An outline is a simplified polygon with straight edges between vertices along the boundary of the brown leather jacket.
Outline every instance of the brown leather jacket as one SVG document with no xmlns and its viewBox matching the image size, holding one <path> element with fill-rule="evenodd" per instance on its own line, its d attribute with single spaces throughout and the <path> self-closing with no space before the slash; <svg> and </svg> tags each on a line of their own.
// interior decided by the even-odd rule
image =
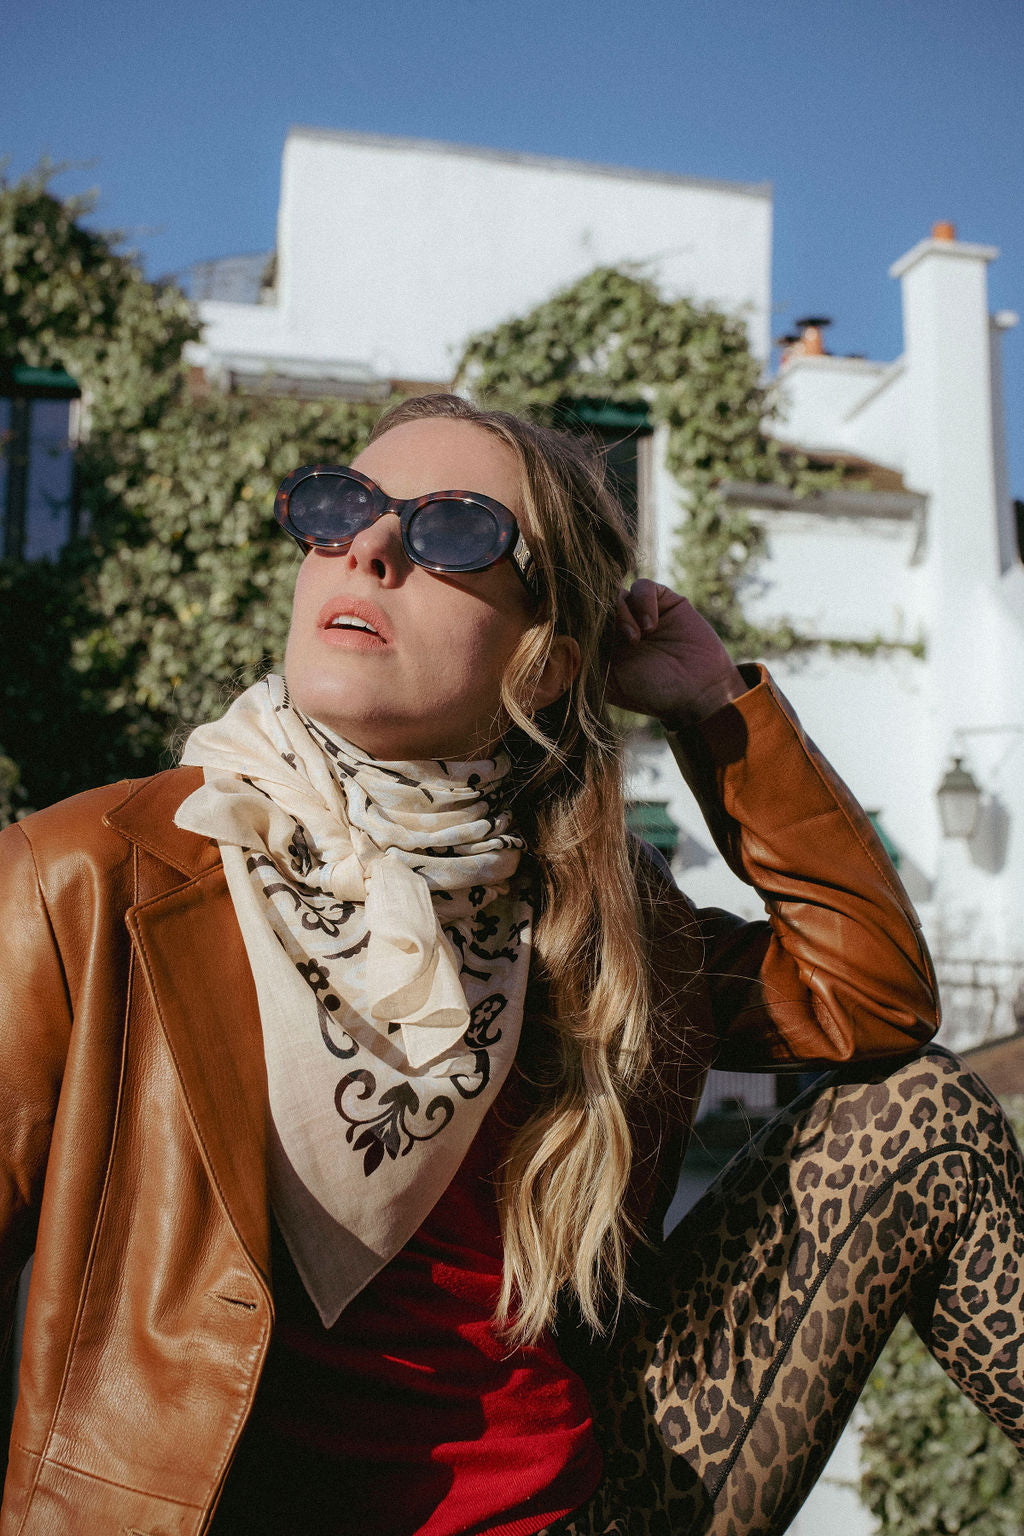
<svg viewBox="0 0 1024 1536">
<path fill-rule="evenodd" d="M 0 1283 L 8 1317 L 18 1273 L 35 1250 L 0 1536 L 194 1535 L 205 1527 L 253 1397 L 273 1322 L 264 1149 L 265 1075 L 255 991 L 215 845 L 173 826 L 174 809 L 198 782 L 198 770 L 180 769 L 78 795 L 0 833 Z M 766 897 L 768 921 L 748 924 L 719 911 L 695 912 L 653 868 L 644 882 L 652 920 L 655 1000 L 664 1019 L 675 1089 L 638 1126 L 633 1205 L 661 1219 L 708 1062 L 748 1067 L 891 1055 L 912 1049 L 933 1034 L 937 1010 L 929 960 L 912 910 L 868 820 L 810 743 L 768 678 L 709 721 L 684 764 L 726 859 Z"/>
</svg>

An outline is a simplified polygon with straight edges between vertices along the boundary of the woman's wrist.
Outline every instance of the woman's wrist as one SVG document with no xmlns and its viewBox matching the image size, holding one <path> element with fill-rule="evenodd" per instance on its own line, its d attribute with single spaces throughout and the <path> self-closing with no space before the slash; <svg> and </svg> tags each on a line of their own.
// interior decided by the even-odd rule
<svg viewBox="0 0 1024 1536">
<path fill-rule="evenodd" d="M 701 690 L 659 715 L 659 719 L 666 730 L 677 731 L 691 728 L 708 718 L 729 703 L 749 691 L 749 685 L 734 665 L 728 672 L 714 678 Z"/>
</svg>

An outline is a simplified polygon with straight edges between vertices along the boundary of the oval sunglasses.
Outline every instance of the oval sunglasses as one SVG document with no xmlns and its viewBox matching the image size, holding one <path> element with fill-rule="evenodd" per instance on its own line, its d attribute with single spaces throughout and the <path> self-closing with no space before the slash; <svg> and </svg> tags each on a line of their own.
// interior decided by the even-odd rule
<svg viewBox="0 0 1024 1536">
<path fill-rule="evenodd" d="M 536 565 L 513 513 L 501 503 L 481 494 L 457 490 L 434 491 L 408 500 L 390 498 L 372 479 L 346 466 L 312 465 L 295 469 L 282 481 L 275 499 L 275 518 L 306 553 L 313 547 L 344 551 L 361 531 L 389 512 L 398 514 L 404 551 L 413 563 L 437 573 L 458 573 L 482 570 L 507 557 L 534 601 L 540 598 L 540 586 Z"/>
</svg>

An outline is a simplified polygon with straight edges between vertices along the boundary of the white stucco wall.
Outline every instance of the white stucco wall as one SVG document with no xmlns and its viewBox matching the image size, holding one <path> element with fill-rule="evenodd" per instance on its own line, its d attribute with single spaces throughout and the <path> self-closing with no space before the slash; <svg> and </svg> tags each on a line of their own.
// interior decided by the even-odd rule
<svg viewBox="0 0 1024 1536">
<path fill-rule="evenodd" d="M 788 1536 L 820 1536 L 824 1533 L 841 1532 L 843 1536 L 873 1536 L 877 1526 L 859 1499 L 858 1490 L 861 1469 L 859 1457 L 859 1422 L 856 1415 L 841 1437 L 804 1505 L 788 1528 Z"/>
<path fill-rule="evenodd" d="M 929 238 L 895 265 L 904 305 L 905 348 L 893 363 L 827 356 L 794 358 L 779 379 L 785 414 L 776 434 L 797 446 L 856 455 L 899 472 L 926 506 L 923 519 L 866 517 L 797 508 L 757 511 L 769 540 L 747 608 L 762 623 L 784 618 L 819 639 L 925 641 L 927 656 L 814 653 L 776 661 L 775 671 L 815 737 L 904 853 L 904 871 L 936 950 L 1024 966 L 1024 730 L 1019 681 L 1024 674 L 1024 590 L 1006 486 L 998 380 L 999 333 L 987 313 L 986 273 L 992 248 Z M 351 379 L 359 387 L 390 378 L 444 382 L 469 333 L 524 311 L 600 263 L 640 262 L 667 290 L 746 314 L 755 352 L 767 359 L 769 337 L 771 206 L 766 190 L 420 141 L 296 129 L 289 134 L 283 158 L 275 303 L 202 305 L 205 336 L 197 362 Z M 760 907 L 711 852 L 707 832 L 664 750 L 644 745 L 636 754 L 636 794 L 667 799 L 684 832 L 678 872 L 697 898 L 756 914 Z M 985 794 L 981 827 L 969 847 L 939 837 L 934 790 L 954 751 L 963 751 Z M 671 579 L 672 547 L 685 500 L 664 465 L 664 432 L 658 431 L 650 458 L 647 563 L 663 579 Z"/>
<path fill-rule="evenodd" d="M 902 874 L 940 963 L 978 962 L 999 976 L 1003 993 L 947 985 L 946 1043 L 956 1046 L 1011 1026 L 1008 998 L 1024 968 L 1024 573 L 1017 557 L 1006 486 L 998 391 L 998 335 L 987 314 L 986 269 L 994 250 L 927 239 L 895 265 L 904 305 L 905 354 L 891 363 L 827 357 L 795 358 L 780 380 L 785 414 L 776 434 L 800 447 L 850 453 L 901 472 L 907 489 L 927 499 L 923 531 L 917 522 L 789 510 L 757 513 L 767 533 L 767 553 L 747 606 L 759 622 L 786 619 L 822 638 L 926 642 L 923 659 L 901 650 L 860 655 L 823 648 L 775 660 L 772 670 L 813 737 L 897 846 Z M 205 304 L 203 363 L 232 357 L 322 364 L 358 378 L 446 380 L 468 334 L 528 309 L 600 263 L 642 262 L 667 290 L 746 314 L 755 353 L 766 360 L 769 344 L 771 205 L 766 191 L 420 142 L 299 129 L 289 135 L 283 163 L 276 304 Z M 727 871 L 663 742 L 645 740 L 634 746 L 630 770 L 634 796 L 665 801 L 681 832 L 676 874 L 696 902 L 760 917 L 761 901 Z M 871 1525 L 849 1485 L 856 1476 L 855 1440 L 849 1434 L 792 1530 L 799 1536 L 840 1523 L 848 1536 L 867 1536 Z M 980 825 L 969 843 L 942 838 L 934 790 L 954 751 L 962 751 L 984 792 Z M 648 556 L 657 575 L 669 578 L 674 528 L 684 513 L 679 487 L 664 467 L 664 433 L 654 437 Z"/>
<path fill-rule="evenodd" d="M 923 241 L 892 268 L 904 295 L 905 351 L 894 365 L 824 357 L 797 358 L 782 374 L 789 412 L 777 433 L 797 446 L 853 453 L 901 471 L 907 489 L 925 499 L 924 519 L 843 516 L 798 508 L 755 512 L 767 534 L 767 549 L 746 609 L 761 624 L 788 618 L 805 636 L 924 643 L 926 655 L 831 653 L 824 649 L 777 659 L 772 669 L 810 731 L 868 809 L 881 811 L 884 827 L 902 853 L 902 872 L 945 980 L 947 1043 L 956 1048 L 1013 1028 L 1012 998 L 1024 977 L 1024 584 L 1006 485 L 998 359 L 1000 329 L 987 314 L 986 267 L 997 253 L 988 247 L 932 239 Z M 693 805 L 664 762 L 658 771 L 685 833 L 679 860 L 679 877 L 699 900 L 755 908 L 718 864 L 705 858 L 708 841 Z M 954 753 L 961 753 L 983 792 L 979 824 L 970 842 L 941 837 L 935 790 Z"/>
<path fill-rule="evenodd" d="M 999 331 L 987 314 L 985 267 L 996 254 L 987 248 L 926 240 L 893 269 L 903 286 L 906 349 L 903 358 L 885 367 L 822 357 L 801 359 L 786 370 L 790 409 L 779 435 L 802 446 L 846 451 L 902 471 L 906 488 L 927 498 L 924 522 L 846 517 L 802 510 L 756 512 L 767 533 L 767 553 L 747 611 L 763 623 L 787 617 L 807 634 L 925 641 L 924 657 L 898 651 L 864 656 L 821 649 L 776 660 L 772 670 L 815 740 L 899 848 L 901 872 L 940 968 L 946 1021 L 940 1038 L 954 1050 L 1013 1029 L 1012 999 L 1024 976 L 1024 586 L 1007 492 L 999 387 Z M 666 800 L 683 830 L 676 867 L 680 881 L 696 900 L 759 916 L 759 905 L 713 855 L 709 836 L 665 749 L 649 742 L 636 756 L 637 792 Z M 871 1536 L 875 1525 L 857 1497 L 858 1435 L 854 1426 L 844 1434 L 822 1477 L 790 1528 L 798 1536 L 840 1526 L 850 1536 Z M 934 791 L 954 751 L 962 751 L 984 794 L 978 826 L 970 841 L 942 837 Z"/>
<path fill-rule="evenodd" d="M 847 416 L 867 393 L 874 389 L 885 376 L 886 365 L 862 359 L 827 356 L 796 356 L 784 369 L 779 378 L 780 421 L 775 434 L 808 449 L 818 448 L 831 449 L 837 447 L 837 428 L 840 436 Z"/>
<path fill-rule="evenodd" d="M 848 516 L 792 510 L 763 514 L 757 519 L 766 530 L 767 551 L 755 574 L 755 584 L 743 607 L 753 621 L 766 624 L 788 616 L 803 635 L 858 640 L 884 639 L 909 642 L 923 637 L 926 609 L 923 566 L 917 560 L 920 537 L 916 524 L 907 520 Z"/>
<path fill-rule="evenodd" d="M 904 462 L 907 382 L 904 361 L 900 358 L 885 366 L 876 380 L 847 412 L 841 423 L 837 424 L 841 441 L 836 444 L 870 461 L 902 471 Z"/>
<path fill-rule="evenodd" d="M 771 203 L 767 189 L 433 143 L 299 128 L 291 130 L 284 149 L 279 217 L 276 305 L 201 305 L 205 350 L 196 361 L 242 352 L 353 359 L 383 377 L 445 381 L 469 334 L 522 312 L 600 264 L 640 263 L 670 294 L 690 296 L 745 315 L 756 354 L 769 355 Z"/>
</svg>

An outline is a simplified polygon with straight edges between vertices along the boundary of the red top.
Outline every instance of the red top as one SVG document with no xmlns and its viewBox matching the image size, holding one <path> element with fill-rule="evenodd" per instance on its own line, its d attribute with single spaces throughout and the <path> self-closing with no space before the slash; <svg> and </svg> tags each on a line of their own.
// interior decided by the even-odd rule
<svg viewBox="0 0 1024 1536">
<path fill-rule="evenodd" d="M 491 1322 L 503 1267 L 498 1217 L 490 1175 L 500 1155 L 493 1115 L 488 1115 L 457 1176 L 411 1241 L 349 1305 L 331 1330 L 324 1329 L 275 1228 L 274 1275 L 277 1321 L 258 1395 L 211 1530 L 217 1536 L 287 1531 L 294 1536 L 527 1536 L 586 1502 L 600 1481 L 602 1465 L 583 1383 L 561 1361 L 550 1338 L 509 1353 Z"/>
</svg>

